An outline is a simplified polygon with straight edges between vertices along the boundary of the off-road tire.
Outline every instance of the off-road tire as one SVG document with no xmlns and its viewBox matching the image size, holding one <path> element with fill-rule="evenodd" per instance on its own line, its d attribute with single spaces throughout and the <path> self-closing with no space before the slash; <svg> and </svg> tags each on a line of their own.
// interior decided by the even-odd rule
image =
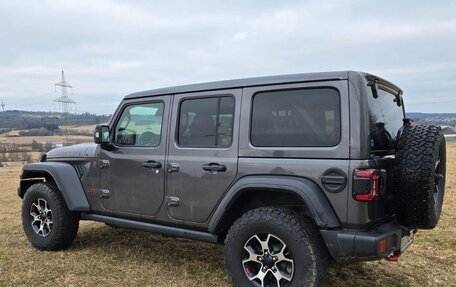
<svg viewBox="0 0 456 287">
<path fill-rule="evenodd" d="M 60 250 L 69 247 L 75 239 L 79 225 L 79 218 L 78 214 L 69 210 L 60 192 L 56 186 L 50 183 L 38 183 L 31 186 L 26 192 L 23 200 L 22 213 L 22 225 L 27 237 L 33 246 L 41 250 Z M 32 219 L 31 212 L 32 204 L 36 203 L 40 198 L 46 201 L 49 208 L 52 212 L 52 227 L 48 235 L 44 237 L 36 233 L 31 224 Z"/>
<path fill-rule="evenodd" d="M 431 229 L 435 227 L 439 219 L 441 213 L 444 195 L 445 183 L 446 161 L 446 145 L 444 136 L 439 127 L 428 125 L 411 125 L 405 127 L 398 141 L 396 150 L 394 172 L 394 191 L 396 199 L 396 208 L 399 222 L 404 226 L 411 228 L 426 229 Z"/>
<path fill-rule="evenodd" d="M 224 250 L 226 268 L 233 286 L 254 286 L 247 276 L 242 263 L 244 246 L 253 235 L 263 233 L 268 233 L 278 237 L 287 245 L 294 259 L 294 273 L 290 283 L 284 284 L 286 286 L 321 286 L 325 280 L 329 258 L 328 252 L 318 231 L 311 221 L 292 211 L 287 209 L 268 207 L 253 210 L 246 213 L 242 216 L 232 225 L 227 234 Z"/>
</svg>

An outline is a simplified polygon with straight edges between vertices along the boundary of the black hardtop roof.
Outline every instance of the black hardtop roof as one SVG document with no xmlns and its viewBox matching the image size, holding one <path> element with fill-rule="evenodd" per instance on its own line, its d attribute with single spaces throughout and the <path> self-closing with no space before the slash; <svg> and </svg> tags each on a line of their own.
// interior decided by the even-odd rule
<svg viewBox="0 0 456 287">
<path fill-rule="evenodd" d="M 382 79 L 367 73 L 352 71 L 338 71 L 336 72 L 330 72 L 308 73 L 283 75 L 269 76 L 248 78 L 211 82 L 201 83 L 154 89 L 133 93 L 126 96 L 125 99 L 131 99 L 154 96 L 174 94 L 206 91 L 228 89 L 259 86 L 307 82 L 335 80 L 344 80 L 348 79 L 350 74 L 356 74 L 362 77 L 374 77 L 380 80 L 384 83 L 388 83 L 394 89 L 400 90 L 397 86 Z"/>
</svg>

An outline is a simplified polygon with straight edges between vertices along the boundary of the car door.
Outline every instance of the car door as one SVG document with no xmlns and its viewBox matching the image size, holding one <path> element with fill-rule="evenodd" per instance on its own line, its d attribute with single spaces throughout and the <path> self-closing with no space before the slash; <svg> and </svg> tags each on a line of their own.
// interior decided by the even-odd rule
<svg viewBox="0 0 456 287">
<path fill-rule="evenodd" d="M 117 215 L 148 216 L 154 216 L 161 206 L 164 196 L 165 176 L 163 170 L 167 140 L 167 128 L 170 100 L 171 96 L 152 97 L 147 100 L 142 99 L 126 102 L 120 110 L 110 129 L 111 144 L 109 148 L 102 148 L 100 152 L 100 162 L 101 174 L 100 183 L 102 190 L 101 202 L 103 207 Z"/>
<path fill-rule="evenodd" d="M 167 162 L 167 181 L 168 213 L 170 217 L 176 220 L 200 223 L 206 221 L 222 196 L 236 177 L 237 171 L 237 164 L 239 117 L 242 89 L 240 89 L 182 94 L 174 95 L 173 111 Z"/>
</svg>

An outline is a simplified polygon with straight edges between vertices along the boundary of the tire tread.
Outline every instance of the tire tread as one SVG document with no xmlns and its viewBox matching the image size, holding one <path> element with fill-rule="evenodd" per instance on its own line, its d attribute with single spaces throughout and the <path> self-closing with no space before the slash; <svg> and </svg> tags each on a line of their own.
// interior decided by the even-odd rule
<svg viewBox="0 0 456 287">
<path fill-rule="evenodd" d="M 25 232 L 29 240 L 33 246 L 41 250 L 53 251 L 65 249 L 71 245 L 77 234 L 79 226 L 79 219 L 76 213 L 69 210 L 60 192 L 55 184 L 47 182 L 33 184 L 25 193 L 23 202 L 22 221 Z M 46 194 L 52 201 L 53 227 L 50 235 L 53 240 L 48 240 L 48 238 L 40 238 L 27 226 L 30 224 L 28 214 L 30 198 L 38 194 Z"/>
<path fill-rule="evenodd" d="M 283 208 L 269 207 L 257 208 L 246 213 L 233 223 L 225 240 L 225 264 L 233 286 L 242 286 L 233 281 L 231 274 L 234 268 L 231 265 L 230 255 L 233 254 L 232 249 L 232 245 L 237 241 L 237 236 L 242 230 L 259 221 L 266 221 L 278 224 L 285 230 L 304 247 L 308 243 L 311 250 L 309 254 L 312 262 L 311 273 L 313 275 L 306 279 L 304 286 L 321 286 L 325 280 L 327 267 L 329 263 L 329 257 L 328 252 L 316 227 L 311 221 L 291 210 Z"/>
</svg>

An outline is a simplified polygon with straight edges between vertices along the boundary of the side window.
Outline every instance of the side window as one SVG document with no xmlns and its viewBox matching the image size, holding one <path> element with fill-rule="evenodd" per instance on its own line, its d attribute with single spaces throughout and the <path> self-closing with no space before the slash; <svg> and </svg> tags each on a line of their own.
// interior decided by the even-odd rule
<svg viewBox="0 0 456 287">
<path fill-rule="evenodd" d="M 234 98 L 229 96 L 220 97 L 200 98 L 183 100 L 180 104 L 178 130 L 178 145 L 185 147 L 229 147 L 232 142 L 233 132 Z"/>
<path fill-rule="evenodd" d="M 254 146 L 273 147 L 328 147 L 337 145 L 340 139 L 340 97 L 337 90 L 329 88 L 314 88 L 310 89 L 303 89 L 280 91 L 262 92 L 255 95 L 253 99 L 251 133 L 251 142 Z"/>
<path fill-rule="evenodd" d="M 164 106 L 163 102 L 157 102 L 155 103 L 144 103 L 127 106 L 123 111 L 119 120 L 115 128 L 114 138 L 114 142 L 119 145 L 128 146 L 133 146 L 154 147 L 159 146 L 161 138 L 162 122 Z"/>
</svg>

